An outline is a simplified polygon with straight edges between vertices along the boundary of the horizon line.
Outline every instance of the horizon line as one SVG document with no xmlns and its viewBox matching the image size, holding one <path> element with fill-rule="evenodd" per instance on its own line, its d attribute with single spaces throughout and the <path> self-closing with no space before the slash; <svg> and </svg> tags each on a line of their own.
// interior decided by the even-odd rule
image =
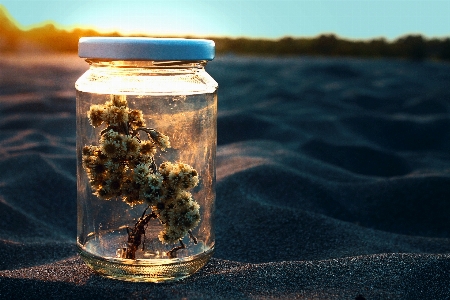
<svg viewBox="0 0 450 300">
<path fill-rule="evenodd" d="M 382 35 L 364 38 L 354 38 L 343 36 L 336 32 L 324 32 L 313 35 L 290 35 L 292 34 L 281 35 L 277 37 L 258 36 L 236 35 L 208 34 L 198 35 L 194 33 L 184 34 L 163 34 L 136 32 L 123 32 L 116 30 L 106 30 L 93 26 L 79 24 L 67 25 L 63 25 L 51 20 L 47 20 L 37 23 L 29 25 L 23 25 L 14 18 L 3 4 L 0 4 L 0 12 L 18 29 L 24 32 L 45 27 L 50 25 L 56 29 L 69 32 L 73 32 L 77 30 L 91 30 L 103 35 L 107 35 L 116 34 L 129 37 L 135 36 L 172 37 L 214 38 L 219 38 L 259 40 L 277 41 L 285 38 L 302 39 L 314 39 L 324 35 L 328 36 L 332 35 L 341 40 L 354 41 L 359 41 L 384 40 L 390 42 L 395 41 L 403 37 L 410 36 L 421 36 L 429 40 L 436 39 L 440 40 L 450 38 L 450 35 L 432 36 L 417 32 L 408 32 L 391 39 Z"/>
</svg>

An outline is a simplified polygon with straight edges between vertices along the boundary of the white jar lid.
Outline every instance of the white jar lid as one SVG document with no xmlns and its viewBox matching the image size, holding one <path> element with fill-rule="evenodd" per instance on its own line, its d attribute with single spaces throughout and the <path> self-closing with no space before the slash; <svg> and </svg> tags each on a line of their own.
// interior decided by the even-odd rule
<svg viewBox="0 0 450 300">
<path fill-rule="evenodd" d="M 212 60 L 215 55 L 215 44 L 213 40 L 199 39 L 167 38 L 124 37 L 84 37 L 79 40 L 78 51 L 79 57 L 84 58 L 118 60 L 174 60 L 178 61 L 187 60 Z"/>
</svg>

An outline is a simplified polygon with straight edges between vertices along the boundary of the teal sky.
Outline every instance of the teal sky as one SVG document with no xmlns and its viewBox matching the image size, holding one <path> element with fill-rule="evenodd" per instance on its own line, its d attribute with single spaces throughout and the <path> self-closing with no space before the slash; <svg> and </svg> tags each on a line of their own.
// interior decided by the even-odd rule
<svg viewBox="0 0 450 300">
<path fill-rule="evenodd" d="M 439 37 L 450 36 L 450 0 L 435 1 L 431 0 L 416 1 L 412 0 L 230 0 L 157 0 L 5 0 L 0 1 L 16 21 L 25 28 L 48 21 L 52 21 L 66 29 L 77 27 L 85 28 L 90 27 L 103 32 L 119 31 L 124 34 L 168 35 L 219 36 L 265 38 L 278 38 L 286 36 L 301 37 L 311 37 L 326 33 L 333 33 L 343 38 L 356 39 L 368 39 L 382 37 L 394 39 L 407 34 L 421 34 L 427 37 Z"/>
</svg>

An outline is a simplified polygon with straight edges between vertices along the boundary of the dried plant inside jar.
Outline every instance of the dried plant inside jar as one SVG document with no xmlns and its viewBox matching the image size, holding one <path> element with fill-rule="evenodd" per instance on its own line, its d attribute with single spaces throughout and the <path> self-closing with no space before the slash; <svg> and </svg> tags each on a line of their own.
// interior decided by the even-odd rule
<svg viewBox="0 0 450 300">
<path fill-rule="evenodd" d="M 110 100 L 104 104 L 91 106 L 87 114 L 92 127 L 106 127 L 100 132 L 98 145 L 85 145 L 82 152 L 82 165 L 87 174 L 94 195 L 103 200 L 120 199 L 132 206 L 145 203 L 147 206 L 142 215 L 132 227 L 127 227 L 127 247 L 119 250 L 120 258 L 135 259 L 137 251 L 140 245 L 144 245 L 143 237 L 148 223 L 151 219 L 158 219 L 163 227 L 158 236 L 159 240 L 163 243 L 168 244 L 179 242 L 180 245 L 167 252 L 168 258 L 175 258 L 178 250 L 186 248 L 181 239 L 188 234 L 194 243 L 198 243 L 192 231 L 200 222 L 199 204 L 195 201 L 189 191 L 197 185 L 199 180 L 197 171 L 189 165 L 181 162 L 173 163 L 165 160 L 158 166 L 155 160 L 155 153 L 171 147 L 169 137 L 155 129 L 146 127 L 142 111 L 129 108 L 125 95 L 111 95 Z"/>
</svg>

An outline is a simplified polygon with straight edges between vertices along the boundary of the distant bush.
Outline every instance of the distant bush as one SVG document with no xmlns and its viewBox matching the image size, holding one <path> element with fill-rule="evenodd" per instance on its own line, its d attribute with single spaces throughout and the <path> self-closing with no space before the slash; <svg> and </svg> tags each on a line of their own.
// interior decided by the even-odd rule
<svg viewBox="0 0 450 300">
<path fill-rule="evenodd" d="M 405 58 L 413 60 L 435 59 L 446 60 L 450 60 L 450 38 L 440 39 L 432 39 L 428 40 L 420 35 L 409 35 L 401 37 L 392 42 L 389 42 L 383 38 L 379 38 L 365 41 L 355 41 L 337 38 L 334 34 L 323 35 L 313 38 L 298 38 L 286 37 L 276 40 L 247 39 L 241 38 L 236 39 L 226 38 L 213 38 L 216 43 L 216 48 L 218 53 L 250 54 L 255 55 L 261 54 L 268 55 L 305 55 L 338 56 L 375 57 L 394 57 Z"/>
</svg>

